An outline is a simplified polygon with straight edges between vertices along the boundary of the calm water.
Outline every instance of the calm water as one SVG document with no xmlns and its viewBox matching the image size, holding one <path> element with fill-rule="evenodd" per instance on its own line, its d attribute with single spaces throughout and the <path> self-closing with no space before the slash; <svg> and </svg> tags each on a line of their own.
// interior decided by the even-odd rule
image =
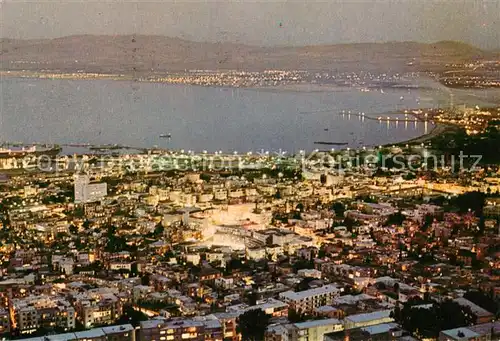
<svg viewBox="0 0 500 341">
<path fill-rule="evenodd" d="M 347 142 L 352 147 L 390 143 L 412 138 L 425 133 L 424 124 L 389 124 L 338 115 L 339 110 L 363 111 L 374 115 L 405 107 L 429 107 L 446 103 L 448 95 L 440 91 L 408 90 L 391 90 L 363 92 L 354 89 L 338 92 L 280 92 L 234 89 L 228 89 L 98 80 L 51 80 L 6 78 L 1 81 L 1 94 L 0 141 L 44 142 L 51 143 L 91 143 L 100 144 L 115 143 L 138 147 L 168 147 L 176 149 L 237 151 L 264 150 L 276 151 L 280 149 L 291 151 L 315 149 L 314 141 Z M 158 138 L 160 134 L 171 133 L 171 140 Z M 312 112 L 331 108 L 335 112 Z M 433 129 L 429 123 L 427 130 Z"/>
</svg>

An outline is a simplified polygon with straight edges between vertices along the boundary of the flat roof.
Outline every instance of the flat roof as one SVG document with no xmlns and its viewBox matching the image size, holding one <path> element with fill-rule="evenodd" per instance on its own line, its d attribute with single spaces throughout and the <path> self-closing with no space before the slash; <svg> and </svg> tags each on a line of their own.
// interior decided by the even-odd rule
<svg viewBox="0 0 500 341">
<path fill-rule="evenodd" d="M 41 337 L 37 337 L 22 339 L 19 341 L 74 341 L 89 338 L 104 337 L 108 334 L 115 334 L 121 332 L 134 331 L 134 327 L 128 323 L 124 325 L 119 325 L 103 327 L 95 328 L 79 332 L 68 333 L 49 335 Z M 154 319 L 149 321 L 155 321 Z M 145 322 L 150 322 L 148 321 L 142 321 Z"/>
<path fill-rule="evenodd" d="M 374 300 L 378 298 L 365 294 L 360 294 L 358 295 L 345 295 L 334 299 L 334 303 L 337 304 L 354 304 L 360 301 L 365 300 Z"/>
<path fill-rule="evenodd" d="M 481 324 L 470 326 L 467 328 L 473 331 L 482 335 L 486 335 L 491 334 L 492 328 L 495 334 L 500 334 L 500 321 L 494 321 L 496 322 L 492 322 Z"/>
<path fill-rule="evenodd" d="M 478 316 L 489 316 L 493 315 L 492 313 L 486 310 L 472 302 L 462 297 L 460 297 L 453 300 L 461 306 L 468 306 L 471 310 L 472 312 Z"/>
<path fill-rule="evenodd" d="M 338 286 L 333 285 L 329 284 L 331 285 L 327 285 L 317 288 L 315 288 L 299 292 L 295 292 L 291 291 L 284 292 L 279 295 L 281 297 L 292 300 L 300 300 L 308 297 L 325 294 L 333 292 L 336 292 L 341 291 L 336 287 Z"/>
<path fill-rule="evenodd" d="M 373 312 L 370 313 L 366 313 L 348 316 L 345 319 L 356 323 L 374 320 L 391 317 L 390 316 L 391 310 L 382 310 Z"/>
<path fill-rule="evenodd" d="M 441 331 L 443 334 L 454 338 L 467 339 L 480 336 L 481 335 L 467 328 L 463 327 L 460 328 L 458 328 Z"/>
<path fill-rule="evenodd" d="M 337 311 L 338 309 L 332 306 L 327 305 L 325 306 L 321 306 L 315 309 L 315 311 L 320 312 L 326 313 L 331 312 Z"/>
<path fill-rule="evenodd" d="M 129 331 L 134 331 L 134 327 L 130 324 L 125 324 L 123 325 L 109 326 L 103 327 L 101 328 L 105 334 L 112 334 L 125 332 Z"/>
<path fill-rule="evenodd" d="M 66 341 L 77 340 L 78 338 L 76 334 L 74 333 L 66 333 L 64 334 L 49 335 L 44 338 L 48 338 L 51 341 Z"/>
<path fill-rule="evenodd" d="M 375 335 L 383 333 L 386 333 L 393 329 L 398 328 L 400 326 L 396 323 L 382 323 L 384 324 L 380 324 L 364 327 L 361 328 L 362 330 L 367 332 L 371 335 Z"/>
<path fill-rule="evenodd" d="M 332 319 L 328 319 L 309 321 L 300 323 L 296 323 L 294 324 L 297 328 L 302 329 L 306 329 L 320 326 L 329 325 L 338 325 L 343 323 L 341 321 L 337 319 L 331 318 Z"/>
<path fill-rule="evenodd" d="M 150 319 L 152 320 L 141 321 L 140 324 L 140 328 L 143 329 L 149 329 L 158 327 L 160 325 L 165 323 L 165 321 L 164 320 L 156 319 Z"/>
<path fill-rule="evenodd" d="M 106 335 L 102 330 L 101 328 L 94 328 L 96 329 L 85 330 L 87 331 L 75 332 L 75 333 L 78 338 L 78 339 L 83 338 L 89 338 L 105 336 Z"/>
</svg>

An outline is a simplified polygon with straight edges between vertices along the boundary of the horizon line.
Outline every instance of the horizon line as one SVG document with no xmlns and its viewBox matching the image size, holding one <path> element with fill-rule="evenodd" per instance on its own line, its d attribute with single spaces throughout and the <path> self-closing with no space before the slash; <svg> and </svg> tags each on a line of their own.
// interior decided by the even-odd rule
<svg viewBox="0 0 500 341">
<path fill-rule="evenodd" d="M 327 46 L 357 45 L 382 44 L 413 44 L 432 45 L 449 43 L 460 44 L 483 51 L 496 51 L 500 50 L 500 47 L 490 49 L 486 49 L 461 40 L 441 40 L 428 42 L 416 40 L 393 40 L 385 41 L 353 42 L 327 43 L 306 45 L 302 44 L 298 45 L 284 45 L 280 44 L 266 45 L 260 45 L 249 43 L 244 43 L 227 40 L 222 41 L 198 40 L 187 39 L 182 37 L 157 34 L 129 33 L 115 34 L 92 34 L 82 33 L 80 34 L 72 34 L 49 38 L 22 38 L 0 37 L 0 40 L 25 41 L 48 41 L 74 37 L 125 37 L 129 36 L 144 37 L 157 37 L 181 40 L 187 42 L 211 44 L 227 44 L 261 48 L 297 48 L 304 47 Z"/>
</svg>

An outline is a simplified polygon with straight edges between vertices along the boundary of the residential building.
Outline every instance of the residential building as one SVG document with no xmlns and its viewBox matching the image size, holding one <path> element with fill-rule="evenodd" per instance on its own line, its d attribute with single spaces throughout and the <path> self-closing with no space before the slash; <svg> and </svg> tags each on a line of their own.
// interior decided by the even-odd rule
<svg viewBox="0 0 500 341">
<path fill-rule="evenodd" d="M 299 292 L 288 291 L 279 294 L 280 299 L 289 304 L 290 308 L 300 313 L 312 313 L 315 308 L 326 305 L 331 304 L 334 298 L 340 294 L 340 289 L 336 286 L 331 284 L 320 287 Z"/>
</svg>

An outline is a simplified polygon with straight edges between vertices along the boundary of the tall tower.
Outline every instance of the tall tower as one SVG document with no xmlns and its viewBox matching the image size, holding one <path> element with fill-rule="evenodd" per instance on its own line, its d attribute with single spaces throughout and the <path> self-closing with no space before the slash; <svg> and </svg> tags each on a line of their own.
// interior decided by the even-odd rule
<svg viewBox="0 0 500 341">
<path fill-rule="evenodd" d="M 74 184 L 74 201 L 75 203 L 79 203 L 86 202 L 87 200 L 87 187 L 90 182 L 89 176 L 87 175 L 77 175 L 79 174 L 75 175 Z"/>
</svg>

